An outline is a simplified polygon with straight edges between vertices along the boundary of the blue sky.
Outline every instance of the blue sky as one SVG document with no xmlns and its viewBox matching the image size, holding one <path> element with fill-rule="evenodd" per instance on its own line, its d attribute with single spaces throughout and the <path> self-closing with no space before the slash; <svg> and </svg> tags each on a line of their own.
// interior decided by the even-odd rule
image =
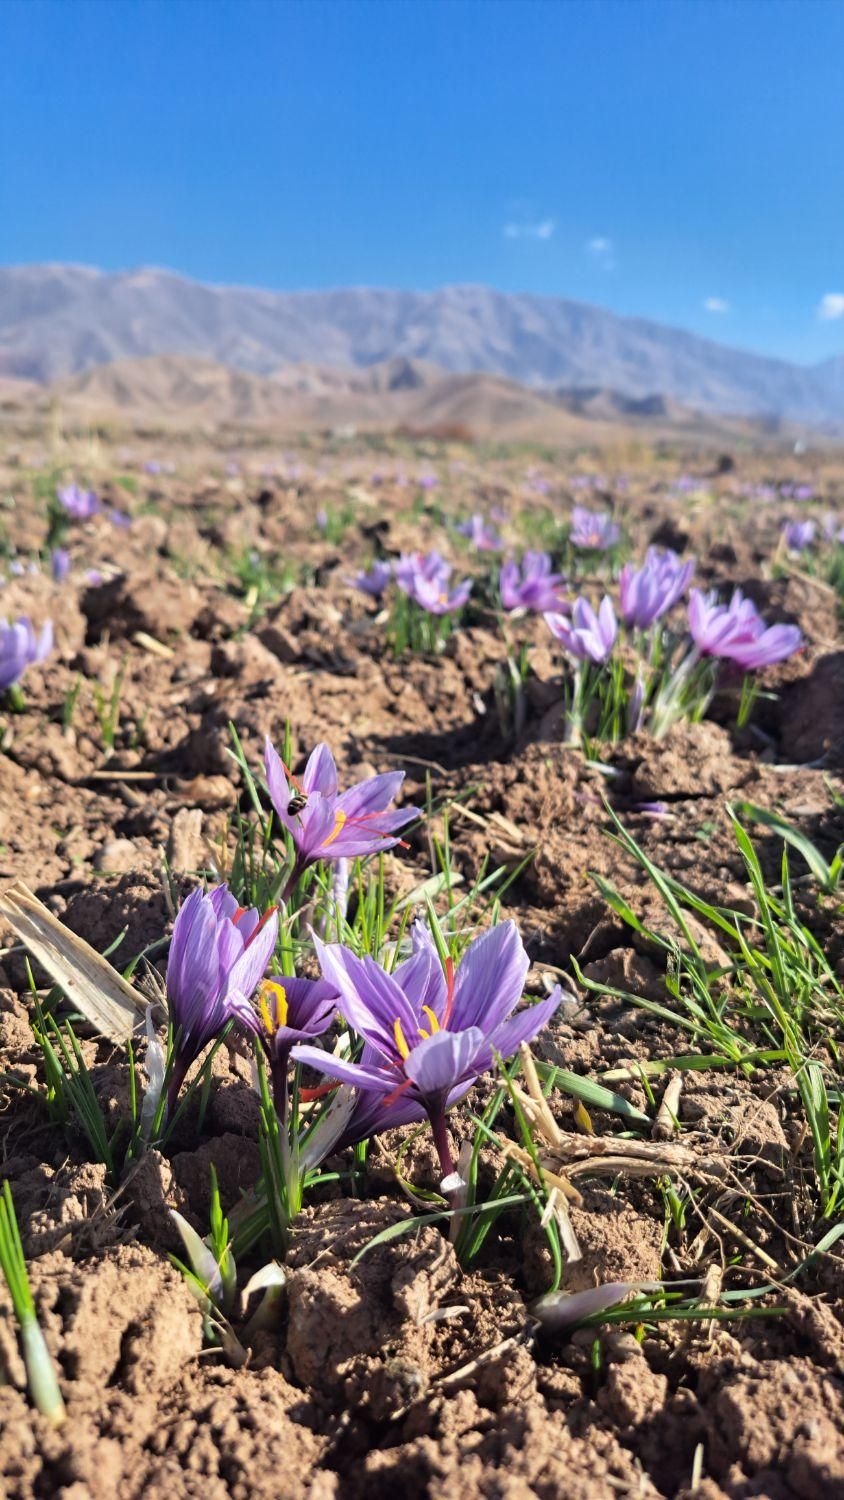
<svg viewBox="0 0 844 1500">
<path fill-rule="evenodd" d="M 572 297 L 683 326 L 738 345 L 805 361 L 844 350 L 844 4 L 833 0 L 425 0 L 0 0 L 0 261 L 71 260 L 112 268 L 160 264 L 206 280 L 288 288 L 358 284 L 427 287 L 462 281 Z"/>
</svg>

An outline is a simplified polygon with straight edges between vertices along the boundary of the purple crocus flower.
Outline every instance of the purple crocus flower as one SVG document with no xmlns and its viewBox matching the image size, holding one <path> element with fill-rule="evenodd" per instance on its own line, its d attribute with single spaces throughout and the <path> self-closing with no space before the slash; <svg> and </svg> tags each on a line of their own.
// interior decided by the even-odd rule
<svg viewBox="0 0 844 1500">
<path fill-rule="evenodd" d="M 417 482 L 420 488 L 429 491 L 438 487 L 439 481 L 437 475 L 429 470 L 419 475 Z"/>
<path fill-rule="evenodd" d="M 404 592 L 411 594 L 419 578 L 434 583 L 446 583 L 452 571 L 451 565 L 439 552 L 433 550 L 426 554 L 421 552 L 409 553 L 402 553 L 394 569 L 395 577 L 399 586 Z"/>
<path fill-rule="evenodd" d="M 275 947 L 278 931 L 277 909 L 271 907 L 262 919 L 256 909 L 240 907 L 225 883 L 208 894 L 197 888 L 180 907 L 174 925 L 166 972 L 166 989 L 169 1012 L 176 1038 L 176 1055 L 168 1093 L 168 1107 L 172 1110 L 189 1067 L 232 1019 L 252 1034 L 258 1033 L 258 1022 L 250 1000 L 267 967 Z"/>
<path fill-rule="evenodd" d="M 472 583 L 470 579 L 464 579 L 449 592 L 449 580 L 453 568 L 435 551 L 428 554 L 403 554 L 395 567 L 396 583 L 418 605 L 428 613 L 439 615 L 454 612 L 465 604 L 471 592 Z"/>
<path fill-rule="evenodd" d="M 785 624 L 777 624 L 763 629 L 756 639 L 734 645 L 729 653 L 729 658 L 746 672 L 759 670 L 788 658 L 803 646 L 803 637 L 798 627 Z"/>
<path fill-rule="evenodd" d="M 444 1177 L 454 1174 L 444 1113 L 484 1073 L 492 1069 L 498 1056 L 509 1059 L 522 1043 L 531 1041 L 552 1016 L 562 997 L 558 988 L 550 998 L 513 1015 L 523 993 L 529 962 L 515 924 L 507 921 L 472 941 L 455 972 L 450 960 L 444 972 L 434 948 L 424 945 L 390 975 L 370 957 L 360 958 L 348 947 L 315 943 L 324 978 L 340 991 L 340 1012 L 369 1045 L 366 1060 L 348 1061 L 307 1045 L 293 1048 L 293 1058 L 358 1089 L 379 1096 L 386 1110 L 401 1099 L 421 1106 L 430 1120 Z"/>
<path fill-rule="evenodd" d="M 548 480 L 538 471 L 534 469 L 529 469 L 526 473 L 525 478 L 530 489 L 535 493 L 543 495 L 548 495 L 551 490 L 551 486 Z"/>
<path fill-rule="evenodd" d="M 824 515 L 823 522 L 823 531 L 826 541 L 835 542 L 839 544 L 844 543 L 844 527 L 841 526 L 839 520 L 833 512 L 828 512 Z"/>
<path fill-rule="evenodd" d="M 788 549 L 795 552 L 801 552 L 811 546 L 816 534 L 816 525 L 812 520 L 792 521 L 783 524 L 783 538 Z"/>
<path fill-rule="evenodd" d="M 471 593 L 472 583 L 470 579 L 464 579 L 449 591 L 445 589 L 436 590 L 431 584 L 424 584 L 417 587 L 412 596 L 417 604 L 428 613 L 435 615 L 442 615 L 454 613 L 465 605 Z"/>
<path fill-rule="evenodd" d="M 53 647 L 53 627 L 51 621 L 47 621 L 37 636 L 29 617 L 22 616 L 13 623 L 8 623 L 0 617 L 0 691 L 5 691 L 17 684 L 28 666 L 43 661 Z"/>
<path fill-rule="evenodd" d="M 456 529 L 459 534 L 469 539 L 478 551 L 500 551 L 502 544 L 500 535 L 487 521 L 481 513 L 474 513 L 468 520 L 457 525 Z"/>
<path fill-rule="evenodd" d="M 534 551 L 526 551 L 520 564 L 510 559 L 501 566 L 499 582 L 502 604 L 508 610 L 523 608 L 539 612 L 558 611 L 561 606 L 561 594 L 564 588 L 562 574 L 552 572 L 552 560 L 548 553 Z"/>
<path fill-rule="evenodd" d="M 705 594 L 698 590 L 692 591 L 688 608 L 689 628 L 699 654 L 719 657 L 732 661 L 747 671 L 753 671 L 787 658 L 802 646 L 802 635 L 798 627 L 784 624 L 767 627 L 752 602 L 736 588 L 728 604 L 722 604 L 714 592 Z"/>
<path fill-rule="evenodd" d="M 96 494 L 92 491 L 83 491 L 76 483 L 63 487 L 59 487 L 56 492 L 58 501 L 65 511 L 75 520 L 88 520 L 99 511 L 100 503 Z"/>
<path fill-rule="evenodd" d="M 285 767 L 268 737 L 265 744 L 265 765 L 267 784 L 273 806 L 282 825 L 291 835 L 297 856 L 293 875 L 288 882 L 289 889 L 305 868 L 317 861 L 359 857 L 388 850 L 400 842 L 396 832 L 421 814 L 416 807 L 389 810 L 404 781 L 404 772 L 392 772 L 368 778 L 339 794 L 335 762 L 328 746 L 322 742 L 312 751 L 301 778 L 295 780 Z"/>
<path fill-rule="evenodd" d="M 51 551 L 51 571 L 53 580 L 58 583 L 65 581 L 70 571 L 71 563 L 70 554 L 66 549 L 57 547 Z"/>
<path fill-rule="evenodd" d="M 324 1033 L 330 1025 L 338 1004 L 338 991 L 326 981 L 284 976 L 264 981 L 259 992 L 258 1003 L 259 1037 L 269 1060 L 276 1110 L 282 1122 L 287 1118 L 287 1076 L 291 1049 L 295 1044 L 308 1041 Z"/>
<path fill-rule="evenodd" d="M 573 545 L 582 550 L 591 550 L 606 551 L 617 543 L 620 537 L 620 529 L 607 513 L 593 513 L 584 507 L 577 505 L 572 509 L 570 538 Z"/>
<path fill-rule="evenodd" d="M 814 498 L 815 491 L 813 485 L 802 484 L 795 487 L 794 492 L 794 498 L 799 501 L 808 501 Z"/>
<path fill-rule="evenodd" d="M 632 563 L 625 564 L 621 571 L 619 581 L 621 615 L 627 628 L 646 629 L 675 605 L 685 592 L 693 576 L 695 565 L 694 559 L 684 563 L 671 549 L 664 552 L 652 547 L 648 549 L 643 566 L 636 571 Z"/>
<path fill-rule="evenodd" d="M 108 518 L 112 524 L 121 529 L 130 529 L 133 523 L 130 515 L 113 507 L 108 512 Z"/>
<path fill-rule="evenodd" d="M 354 587 L 372 597 L 380 597 L 388 586 L 392 576 L 392 567 L 390 563 L 382 560 L 375 560 L 369 572 L 363 570 L 359 571 L 351 581 Z"/>
<path fill-rule="evenodd" d="M 591 661 L 597 664 L 604 664 L 611 655 L 618 633 L 618 624 L 610 597 L 604 595 L 597 613 L 582 595 L 575 602 L 570 619 L 559 613 L 545 612 L 544 617 L 553 634 L 562 644 L 566 652 L 578 662 Z"/>
</svg>

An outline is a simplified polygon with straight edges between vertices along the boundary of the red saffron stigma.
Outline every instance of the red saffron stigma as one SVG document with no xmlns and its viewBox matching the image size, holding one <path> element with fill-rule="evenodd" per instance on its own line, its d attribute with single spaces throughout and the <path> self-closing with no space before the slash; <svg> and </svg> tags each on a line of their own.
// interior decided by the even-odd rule
<svg viewBox="0 0 844 1500">
<path fill-rule="evenodd" d="M 413 1080 L 409 1079 L 405 1079 L 400 1085 L 382 1098 L 382 1107 L 389 1107 L 396 1102 L 399 1098 L 411 1085 Z"/>
<path fill-rule="evenodd" d="M 447 984 L 447 995 L 446 1006 L 444 1012 L 442 1026 L 444 1030 L 447 1027 L 453 1010 L 455 987 L 455 975 L 453 958 L 450 955 L 445 962 L 445 972 Z"/>
<path fill-rule="evenodd" d="M 334 1091 L 340 1086 L 338 1081 L 311 1088 L 304 1088 L 299 1090 L 299 1098 L 301 1102 L 309 1103 L 325 1097 Z"/>
<path fill-rule="evenodd" d="M 247 940 L 245 946 L 248 947 L 257 936 L 265 925 L 273 913 L 278 909 L 276 905 L 273 905 L 268 908 L 260 919 L 253 932 Z M 247 908 L 239 908 L 239 913 L 242 914 Z M 239 916 L 236 916 L 235 922 L 239 921 Z"/>
</svg>

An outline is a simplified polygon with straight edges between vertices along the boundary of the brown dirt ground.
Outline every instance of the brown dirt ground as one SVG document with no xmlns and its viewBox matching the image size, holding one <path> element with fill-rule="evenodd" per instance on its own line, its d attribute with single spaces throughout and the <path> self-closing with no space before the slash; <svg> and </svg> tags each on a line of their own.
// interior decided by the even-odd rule
<svg viewBox="0 0 844 1500">
<path fill-rule="evenodd" d="M 395 662 L 385 651 L 377 609 L 346 583 L 378 540 L 388 553 L 438 538 L 436 505 L 464 513 L 498 504 L 549 505 L 526 488 L 527 458 L 425 448 L 400 455 L 410 473 L 438 463 L 444 493 L 411 516 L 414 488 L 366 478 L 394 458 L 327 448 L 297 453 L 305 477 L 262 477 L 260 457 L 244 451 L 235 477 L 220 454 L 177 451 L 175 476 L 147 477 L 137 456 L 97 460 L 134 476 L 134 491 L 114 487 L 110 497 L 135 516 L 128 532 L 102 518 L 70 532 L 76 572 L 64 585 L 25 575 L 4 587 L 3 612 L 56 621 L 57 652 L 26 680 L 26 711 L 7 717 L 0 766 L 0 878 L 23 877 L 68 925 L 102 951 L 119 936 L 121 964 L 168 930 L 162 850 L 184 890 L 225 836 L 240 793 L 227 727 L 234 720 L 251 761 L 290 718 L 301 749 L 327 738 L 344 774 L 404 767 L 408 800 L 449 797 L 456 865 L 470 881 L 484 855 L 504 864 L 536 852 L 505 898 L 533 958 L 530 989 L 577 957 L 588 977 L 656 999 L 665 994 L 658 954 L 608 910 L 588 872 L 613 878 L 638 912 L 660 924 L 653 898 L 607 837 L 601 789 L 653 859 L 708 900 L 741 904 L 748 894 L 724 804 L 732 797 L 776 807 L 831 855 L 844 837 L 844 819 L 826 789 L 844 765 L 844 667 L 835 594 L 799 569 L 775 578 L 769 561 L 788 502 L 754 509 L 738 482 L 798 478 L 793 460 L 750 455 L 708 482 L 709 498 L 678 496 L 669 485 L 681 462 L 631 464 L 627 489 L 597 483 L 586 503 L 615 503 L 638 547 L 655 538 L 695 550 L 703 578 L 745 585 L 772 618 L 799 621 L 809 642 L 801 657 L 769 675 L 778 697 L 761 705 L 752 730 L 736 734 L 723 698 L 700 727 L 679 726 L 661 745 L 640 734 L 606 749 L 610 783 L 559 741 L 554 659 L 541 621 L 524 622 L 534 671 L 526 729 L 517 745 L 497 725 L 492 684 L 505 651 L 492 614 L 478 609 L 441 658 Z M 375 1152 L 364 1199 L 328 1195 L 306 1208 L 294 1232 L 283 1321 L 237 1368 L 203 1346 L 201 1313 L 165 1252 L 176 1248 L 168 1207 L 179 1207 L 203 1232 L 212 1159 L 229 1210 L 260 1171 L 248 1063 L 235 1053 L 219 1058 L 201 1140 L 188 1115 L 166 1157 L 152 1151 L 116 1196 L 76 1135 L 52 1131 L 31 1096 L 0 1086 L 0 1173 L 12 1183 L 40 1319 L 59 1372 L 70 1420 L 54 1431 L 30 1410 L 5 1287 L 0 1287 L 0 1494 L 14 1500 L 177 1497 L 333 1500 L 384 1497 L 601 1500 L 609 1496 L 787 1500 L 844 1497 L 844 1266 L 832 1252 L 785 1295 L 785 1317 L 726 1324 L 663 1324 L 637 1341 L 627 1329 L 539 1338 L 527 1304 L 548 1284 L 548 1252 L 536 1226 L 505 1220 L 477 1269 L 465 1274 L 436 1228 L 384 1244 L 353 1268 L 353 1256 L 377 1231 L 409 1212 L 391 1169 L 392 1143 Z M 690 1075 L 681 1098 L 682 1139 L 731 1163 L 755 1244 L 781 1266 L 800 1258 L 788 1193 L 806 1153 L 778 1073 Z M 754 1264 L 730 1229 L 706 1216 L 714 1196 L 664 1250 L 664 1203 L 653 1182 L 592 1179 L 572 1217 L 585 1257 L 568 1285 L 722 1271 L 724 1287 L 749 1284 Z M 689 1049 L 681 1034 L 647 1012 L 591 997 L 564 1005 L 538 1053 L 588 1074 Z M 0 957 L 0 1066 L 33 1083 L 38 1069 L 19 952 Z M 232 583 L 231 556 L 244 547 L 309 569 L 319 588 L 300 582 L 256 610 Z M 7 452 L 2 488 L 18 502 L 3 516 L 19 550 L 42 544 L 44 512 L 31 502 L 27 454 Z M 113 753 L 106 755 L 88 682 L 109 685 L 125 660 L 121 718 Z M 109 1047 L 84 1041 L 99 1089 L 117 1119 L 126 1071 Z M 836 965 L 844 963 L 844 928 L 837 903 L 807 904 L 806 918 Z M 431 871 L 426 831 L 388 865 L 391 884 L 408 891 Z M 318 538 L 315 513 L 352 503 L 357 514 L 339 545 Z M 403 1165 L 418 1185 L 435 1183 L 434 1155 L 423 1139 Z M 817 464 L 818 512 L 841 496 L 840 475 Z M 572 499 L 558 467 L 543 458 L 555 505 Z M 767 873 L 776 880 L 778 842 L 758 840 Z M 555 1093 L 554 1113 L 573 1130 L 572 1100 Z M 62 711 L 78 677 L 83 679 L 71 725 Z M 619 1089 L 642 1108 L 644 1089 L 630 1082 Z"/>
</svg>

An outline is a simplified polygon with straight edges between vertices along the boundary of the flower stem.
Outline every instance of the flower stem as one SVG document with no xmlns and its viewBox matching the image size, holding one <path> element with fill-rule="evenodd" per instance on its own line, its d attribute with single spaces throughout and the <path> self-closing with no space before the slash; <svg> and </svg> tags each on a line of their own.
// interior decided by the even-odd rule
<svg viewBox="0 0 844 1500">
<path fill-rule="evenodd" d="M 306 866 L 306 862 L 297 855 L 279 898 L 279 904 L 285 908 L 292 893 Z"/>
<path fill-rule="evenodd" d="M 188 1059 L 175 1059 L 167 1093 L 167 1116 L 168 1122 L 172 1121 L 180 1092 L 188 1070 Z"/>
<path fill-rule="evenodd" d="M 279 1051 L 278 1055 L 272 1058 L 270 1064 L 270 1071 L 272 1086 L 273 1101 L 277 1117 L 281 1125 L 286 1129 L 288 1116 L 289 1099 L 288 1078 L 289 1054 L 290 1049 L 288 1047 Z"/>
<path fill-rule="evenodd" d="M 451 1153 L 445 1114 L 443 1110 L 438 1113 L 429 1115 L 433 1138 L 438 1154 L 443 1175 L 445 1179 L 455 1173 L 455 1167 Z"/>
</svg>

